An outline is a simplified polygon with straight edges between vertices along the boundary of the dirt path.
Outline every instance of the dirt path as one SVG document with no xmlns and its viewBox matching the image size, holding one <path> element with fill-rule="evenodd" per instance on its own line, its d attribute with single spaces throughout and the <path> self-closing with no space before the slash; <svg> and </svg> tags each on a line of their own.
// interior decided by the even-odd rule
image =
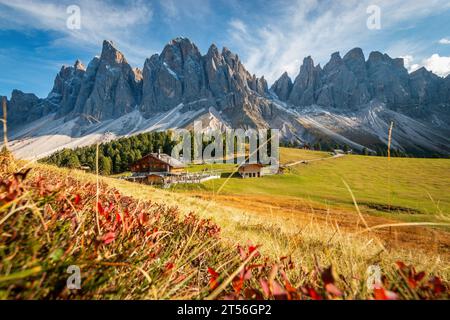
<svg viewBox="0 0 450 320">
<path fill-rule="evenodd" d="M 290 167 L 295 166 L 299 164 L 307 164 L 312 162 L 328 160 L 344 157 L 346 155 L 342 154 L 336 154 L 331 157 L 320 158 L 308 160 L 301 160 L 286 164 L 285 167 Z"/>
</svg>

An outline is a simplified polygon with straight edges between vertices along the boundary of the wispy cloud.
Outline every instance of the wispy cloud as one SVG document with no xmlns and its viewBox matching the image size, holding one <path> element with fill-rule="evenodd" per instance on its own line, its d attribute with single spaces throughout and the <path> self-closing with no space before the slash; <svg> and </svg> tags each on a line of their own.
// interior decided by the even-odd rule
<svg viewBox="0 0 450 320">
<path fill-rule="evenodd" d="M 401 55 L 414 55 L 421 50 L 421 44 L 418 40 L 410 41 L 413 51 L 399 50 L 389 50 L 390 44 L 382 43 L 380 34 L 393 32 L 406 28 L 413 28 L 413 22 L 420 18 L 432 15 L 441 10 L 450 8 L 449 2 L 445 0 L 415 1 L 351 0 L 345 1 L 297 0 L 289 3 L 281 10 L 255 21 L 230 20 L 228 33 L 230 41 L 238 45 L 234 46 L 242 49 L 245 53 L 245 62 L 249 70 L 265 76 L 271 82 L 277 79 L 285 70 L 292 76 L 297 75 L 303 57 L 310 55 L 318 62 L 326 62 L 333 50 L 339 51 L 343 54 L 355 46 L 385 50 L 390 54 Z M 367 20 L 369 16 L 367 9 L 369 5 L 378 5 L 381 10 L 381 30 L 370 30 L 367 26 Z"/>
<path fill-rule="evenodd" d="M 182 0 L 184 1 L 176 0 L 159 0 L 159 3 L 162 9 L 162 15 L 165 21 L 169 23 L 175 21 L 180 21 L 184 19 L 193 20 L 202 20 L 208 15 L 212 14 L 213 10 L 211 6 L 211 1 L 207 0 Z"/>
<path fill-rule="evenodd" d="M 450 45 L 450 38 L 443 38 L 439 40 L 439 44 L 448 45 Z"/>
<path fill-rule="evenodd" d="M 143 59 L 151 53 L 150 48 L 144 47 L 136 43 L 136 35 L 140 33 L 140 29 L 151 21 L 153 12 L 151 7 L 148 3 L 141 0 L 133 0 L 124 5 L 105 0 L 97 1 L 82 0 L 78 1 L 63 1 L 56 3 L 50 3 L 46 1 L 16 0 L 17 1 L 0 0 L 0 6 L 4 6 L 0 13 L 1 20 L 0 29 L 20 29 L 24 30 L 31 29 L 45 30 L 59 34 L 53 42 L 54 46 L 84 47 L 91 50 L 98 50 L 102 40 L 109 39 L 117 43 L 121 49 L 127 52 L 127 57 L 133 62 L 142 64 Z M 67 28 L 67 20 L 69 16 L 67 12 L 68 5 L 78 5 L 81 10 L 81 30 Z"/>
</svg>

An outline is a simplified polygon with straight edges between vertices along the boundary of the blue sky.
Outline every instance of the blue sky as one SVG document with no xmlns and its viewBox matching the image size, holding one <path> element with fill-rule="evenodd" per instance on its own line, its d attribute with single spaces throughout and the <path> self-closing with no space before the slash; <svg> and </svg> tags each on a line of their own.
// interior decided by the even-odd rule
<svg viewBox="0 0 450 320">
<path fill-rule="evenodd" d="M 113 40 L 134 67 L 142 67 L 146 57 L 161 51 L 169 40 L 178 36 L 188 37 L 205 53 L 212 42 L 220 47 L 226 46 L 239 55 L 250 72 L 266 77 L 270 84 L 286 70 L 293 79 L 297 74 L 304 56 L 311 55 L 316 63 L 325 64 L 333 52 L 338 51 L 343 55 L 353 47 L 361 47 L 366 55 L 375 50 L 386 52 L 394 57 L 404 57 L 410 70 L 424 66 L 443 76 L 450 74 L 450 0 L 348 0 L 344 1 L 316 0 L 162 0 L 147 1 L 139 0 L 126 1 L 93 0 L 46 1 L 42 0 L 0 0 L 0 95 L 9 95 L 13 88 L 45 97 L 51 89 L 55 75 L 63 64 L 72 64 L 78 58 L 86 64 L 100 52 L 103 39 Z M 81 30 L 71 30 L 65 25 L 69 15 L 66 10 L 69 5 L 78 5 L 81 11 Z M 366 10 L 371 4 L 380 7 L 380 29 L 370 29 L 366 25 L 370 15 Z"/>
</svg>

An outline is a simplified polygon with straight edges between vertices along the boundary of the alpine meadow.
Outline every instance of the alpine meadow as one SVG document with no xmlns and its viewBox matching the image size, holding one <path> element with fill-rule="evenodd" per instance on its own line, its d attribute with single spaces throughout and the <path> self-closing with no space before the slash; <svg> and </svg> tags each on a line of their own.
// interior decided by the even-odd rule
<svg viewBox="0 0 450 320">
<path fill-rule="evenodd" d="M 21 0 L 14 3 L 0 0 L 0 93 L 2 126 L 0 160 L 0 300 L 138 300 L 179 319 L 229 316 L 281 316 L 282 309 L 300 311 L 305 300 L 450 300 L 450 54 L 448 20 L 450 16 L 449 1 L 309 1 L 259 0 L 119 1 L 107 0 L 85 1 Z M 147 304 L 141 300 L 170 300 L 167 305 Z M 275 300 L 291 300 L 279 306 Z"/>
</svg>

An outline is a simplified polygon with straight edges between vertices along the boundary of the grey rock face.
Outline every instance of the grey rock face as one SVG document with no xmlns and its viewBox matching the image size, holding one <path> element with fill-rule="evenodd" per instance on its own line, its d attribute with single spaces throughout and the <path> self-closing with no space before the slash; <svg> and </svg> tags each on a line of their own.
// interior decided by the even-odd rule
<svg viewBox="0 0 450 320">
<path fill-rule="evenodd" d="M 88 65 L 85 73 L 84 73 L 78 96 L 75 105 L 73 112 L 74 115 L 79 115 L 83 113 L 86 102 L 91 94 L 96 80 L 96 76 L 98 68 L 100 63 L 100 59 L 96 56 Z"/>
<path fill-rule="evenodd" d="M 239 106 L 242 108 L 246 103 L 249 97 L 253 95 L 266 96 L 268 92 L 268 85 L 264 78 L 258 78 L 249 74 L 240 61 L 238 56 L 226 48 L 220 52 L 214 44 L 210 47 L 207 54 L 202 56 L 198 49 L 190 40 L 183 38 L 177 38 L 169 43 L 160 55 L 154 55 L 145 62 L 143 74 L 143 82 L 141 110 L 147 116 L 160 112 L 169 110 L 182 103 L 189 109 L 198 109 L 212 106 L 222 110 L 232 109 Z"/>
<path fill-rule="evenodd" d="M 423 116 L 423 112 L 418 113 L 413 110 L 418 110 L 425 106 L 440 104 L 450 104 L 449 94 L 450 80 L 441 78 L 423 68 L 409 75 L 404 65 L 403 59 L 392 59 L 388 55 L 373 51 L 366 62 L 363 52 L 359 47 L 349 51 L 342 59 L 339 53 L 334 53 L 329 61 L 322 70 L 319 66 L 315 67 L 311 57 L 306 57 L 291 90 L 287 73 L 276 81 L 272 89 L 282 101 L 286 101 L 294 106 L 306 106 L 317 104 L 323 107 L 341 110 L 358 110 L 372 101 L 384 102 L 390 109 L 406 112 L 411 115 Z"/>
<path fill-rule="evenodd" d="M 13 124 L 23 124 L 37 119 L 49 113 L 50 111 L 48 105 L 44 104 L 42 100 L 35 95 L 31 93 L 24 93 L 18 90 L 13 90 L 10 101 L 8 103 L 8 110 L 7 114 L 8 118 L 8 123 Z"/>
<path fill-rule="evenodd" d="M 411 95 L 414 102 L 421 105 L 439 104 L 442 100 L 440 93 L 441 85 L 441 78 L 431 72 L 428 71 L 424 68 L 420 68 L 420 69 L 410 74 L 410 79 Z"/>
<path fill-rule="evenodd" d="M 443 98 L 444 96 L 444 102 L 450 104 L 450 75 L 448 75 L 441 84 L 440 94 Z"/>
<path fill-rule="evenodd" d="M 292 81 L 287 72 L 284 72 L 282 76 L 272 85 L 271 89 L 277 96 L 281 101 L 287 101 L 291 93 L 293 85 Z"/>
<path fill-rule="evenodd" d="M 55 79 L 53 88 L 47 98 L 50 102 L 59 106 L 57 112 L 58 116 L 64 116 L 73 111 L 79 94 L 86 68 L 78 59 L 73 66 L 63 66 Z"/>
<path fill-rule="evenodd" d="M 355 76 L 359 82 L 366 82 L 367 80 L 367 74 L 365 57 L 363 52 L 361 48 L 355 48 L 351 50 L 344 56 L 343 61 L 344 63 L 347 67 Z"/>
<path fill-rule="evenodd" d="M 8 108 L 9 102 L 7 97 L 5 96 L 1 96 L 0 94 L 0 117 L 2 120 L 4 116 L 3 111 L 3 100 L 5 100 L 7 109 L 8 111 Z"/>
<path fill-rule="evenodd" d="M 82 89 L 84 90 L 82 99 L 88 95 L 83 107 L 83 100 L 77 101 L 77 108 L 83 114 L 91 116 L 99 121 L 118 117 L 132 111 L 139 103 L 139 84 L 135 72 L 131 67 L 121 52 L 116 49 L 110 41 L 104 41 L 103 46 L 102 53 L 98 61 L 94 59 L 91 63 L 86 72 L 87 77 L 92 77 L 95 71 L 95 79 L 87 79 L 89 84 Z M 91 83 L 89 80 L 93 80 L 92 89 L 90 93 Z"/>
<path fill-rule="evenodd" d="M 367 62 L 367 68 L 369 80 L 369 88 L 372 98 L 385 103 L 389 107 L 397 108 L 411 103 L 411 94 L 409 88 L 409 75 L 404 65 L 403 59 L 392 59 L 386 54 L 382 54 L 379 52 L 372 52 Z"/>
<path fill-rule="evenodd" d="M 338 53 L 333 54 L 329 63 L 324 67 L 322 77 L 322 87 L 319 92 L 317 100 L 317 104 L 327 107 L 342 109 L 352 109 L 369 101 L 369 94 L 366 86 L 363 72 L 361 72 L 359 63 L 360 59 L 359 52 L 356 50 L 356 57 L 352 58 L 352 53 L 347 54 L 344 61 Z M 350 68 L 359 71 L 359 76 L 363 79 L 359 80 L 357 76 Z"/>
<path fill-rule="evenodd" d="M 149 118 L 182 105 L 181 112 L 194 111 L 186 115 L 187 121 L 206 114 L 211 107 L 217 110 L 222 120 L 236 128 L 279 128 L 292 139 L 298 135 L 308 137 L 307 141 L 313 141 L 314 133 L 302 125 L 295 116 L 271 99 L 266 80 L 250 74 L 241 62 L 238 55 L 225 48 L 221 51 L 213 44 L 204 56 L 189 39 L 177 38 L 167 44 L 161 54 L 155 54 L 146 60 L 142 71 L 129 65 L 123 54 L 108 41 L 104 41 L 101 56 L 93 59 L 86 68 L 78 60 L 73 67 L 62 67 L 55 79 L 53 88 L 47 98 L 43 99 L 15 90 L 8 104 L 8 117 L 13 126 L 27 123 L 53 113 L 65 120 L 71 120 L 77 117 L 92 122 L 118 118 L 138 108 L 143 116 Z M 271 91 L 292 107 L 318 105 L 334 114 L 356 117 L 367 114 L 361 111 L 387 109 L 386 114 L 397 111 L 400 120 L 406 115 L 441 130 L 439 134 L 445 137 L 450 130 L 448 110 L 450 106 L 450 76 L 443 79 L 423 69 L 409 75 L 401 59 L 393 59 L 382 53 L 372 52 L 366 62 L 362 49 L 354 48 L 342 58 L 339 53 L 334 53 L 323 69 L 309 57 L 305 58 L 294 83 L 285 72 L 271 87 Z M 92 128 L 80 120 L 73 129 L 74 136 L 82 135 Z M 335 127 L 329 128 L 340 132 L 349 123 L 339 124 L 338 120 Z M 405 120 L 405 129 L 409 122 Z"/>
<path fill-rule="evenodd" d="M 180 104 L 185 99 L 198 99 L 201 94 L 204 87 L 204 76 L 202 70 L 201 54 L 195 45 L 191 43 L 188 39 L 179 38 L 170 42 L 164 49 L 161 55 L 154 55 L 145 62 L 143 73 L 143 96 L 141 108 L 147 115 L 155 112 L 168 110 Z"/>
<path fill-rule="evenodd" d="M 296 106 L 307 105 L 311 105 L 315 103 L 316 99 L 316 91 L 320 88 L 321 84 L 321 76 L 322 70 L 320 66 L 314 66 L 313 60 L 310 56 L 304 59 L 303 64 L 300 69 L 300 72 L 294 82 L 292 90 L 288 100 L 290 103 Z"/>
</svg>

